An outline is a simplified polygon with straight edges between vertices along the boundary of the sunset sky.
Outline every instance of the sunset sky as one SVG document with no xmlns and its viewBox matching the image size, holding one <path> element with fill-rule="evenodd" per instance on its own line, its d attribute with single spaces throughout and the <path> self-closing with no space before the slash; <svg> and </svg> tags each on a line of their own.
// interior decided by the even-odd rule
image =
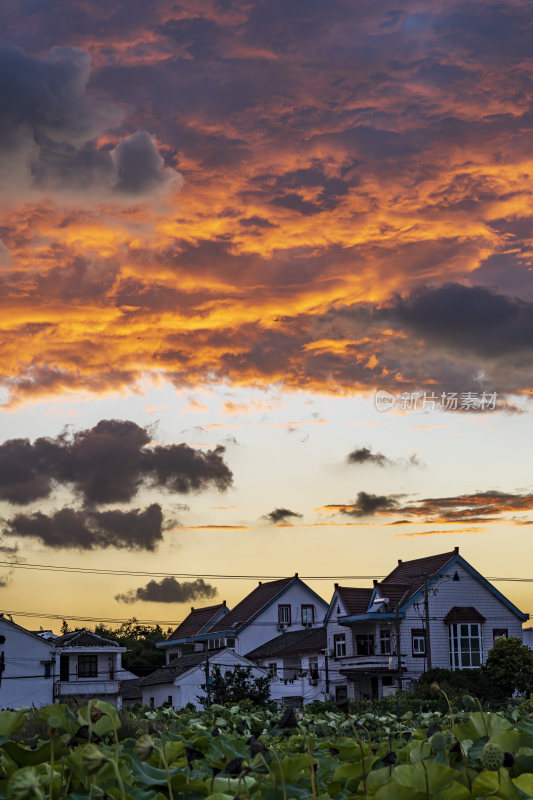
<svg viewBox="0 0 533 800">
<path fill-rule="evenodd" d="M 315 576 L 309 583 L 328 600 L 342 576 L 382 576 L 403 560 L 454 548 L 488 578 L 532 577 L 533 489 L 531 470 L 533 362 L 533 19 L 529 3 L 314 0 L 136 0 L 46 0 L 0 0 L 0 519 L 0 608 L 44 616 L 14 617 L 29 628 L 60 626 L 45 615 L 179 622 L 192 606 L 226 600 L 231 606 L 257 582 L 210 576 Z M 495 583 L 522 610 L 533 614 L 533 582 Z M 142 575 L 33 570 L 31 565 L 147 573 Z M 379 389 L 392 397 L 393 408 L 375 407 Z M 370 580 L 345 578 L 349 585 L 370 585 Z"/>
</svg>

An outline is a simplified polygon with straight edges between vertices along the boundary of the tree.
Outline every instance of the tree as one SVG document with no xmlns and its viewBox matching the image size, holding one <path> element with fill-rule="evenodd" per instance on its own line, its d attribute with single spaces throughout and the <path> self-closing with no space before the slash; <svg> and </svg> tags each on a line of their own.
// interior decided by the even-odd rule
<svg viewBox="0 0 533 800">
<path fill-rule="evenodd" d="M 254 705 L 265 705 L 270 698 L 270 676 L 254 678 L 252 674 L 252 667 L 237 666 L 222 673 L 219 665 L 213 665 L 209 675 L 210 702 L 222 705 L 236 704 L 242 700 L 251 700 Z M 198 700 L 204 707 L 208 706 L 208 696 L 199 696 Z M 206 691 L 205 683 L 202 687 Z"/>
<path fill-rule="evenodd" d="M 494 644 L 488 655 L 485 667 L 485 672 L 498 690 L 508 697 L 512 696 L 515 691 L 521 694 L 530 692 L 533 688 L 533 652 L 517 638 L 501 638 L 495 640 Z"/>
<path fill-rule="evenodd" d="M 165 656 L 164 651 L 156 647 L 156 643 L 164 641 L 170 633 L 170 628 L 166 633 L 159 625 L 149 626 L 138 623 L 135 617 L 114 629 L 108 628 L 102 624 L 95 627 L 94 633 L 117 642 L 128 649 L 123 655 L 122 661 L 124 668 L 142 677 L 149 675 L 165 663 Z"/>
</svg>

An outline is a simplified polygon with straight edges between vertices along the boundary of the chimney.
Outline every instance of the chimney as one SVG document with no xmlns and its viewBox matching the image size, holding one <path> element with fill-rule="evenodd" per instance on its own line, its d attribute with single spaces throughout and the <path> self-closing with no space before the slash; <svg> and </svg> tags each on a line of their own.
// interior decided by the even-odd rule
<svg viewBox="0 0 533 800">
<path fill-rule="evenodd" d="M 258 586 L 261 586 L 262 585 L 262 581 L 259 581 L 258 584 Z"/>
<path fill-rule="evenodd" d="M 402 564 L 402 559 L 398 559 L 398 566 Z"/>
<path fill-rule="evenodd" d="M 378 583 L 378 580 L 377 579 L 373 579 L 373 583 L 374 587 L 376 587 Z"/>
<path fill-rule="evenodd" d="M 455 546 L 454 548 L 454 552 L 457 554 L 459 554 L 459 546 Z"/>
<path fill-rule="evenodd" d="M 223 606 L 226 606 L 226 600 L 223 600 L 222 603 Z"/>
<path fill-rule="evenodd" d="M 339 584 L 338 583 L 334 583 L 334 587 L 336 590 L 339 586 Z"/>
<path fill-rule="evenodd" d="M 191 607 L 191 612 L 194 612 L 195 608 L 194 610 L 194 607 Z"/>
<path fill-rule="evenodd" d="M 294 577 L 297 578 L 298 578 L 298 572 L 295 572 Z"/>
</svg>

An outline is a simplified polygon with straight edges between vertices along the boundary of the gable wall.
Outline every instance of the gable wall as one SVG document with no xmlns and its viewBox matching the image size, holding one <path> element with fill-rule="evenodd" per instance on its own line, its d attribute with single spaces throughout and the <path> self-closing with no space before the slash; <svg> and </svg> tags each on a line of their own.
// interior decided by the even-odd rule
<svg viewBox="0 0 533 800">
<path fill-rule="evenodd" d="M 5 662 L 5 667 L 0 685 L 0 705 L 2 709 L 28 705 L 42 706 L 53 703 L 53 695 L 54 677 L 45 678 L 44 666 L 40 661 L 54 661 L 54 651 L 49 643 L 10 624 L 7 620 L 0 618 L 0 634 L 5 637 L 5 642 L 0 645 L 0 652 L 4 652 Z"/>
<path fill-rule="evenodd" d="M 493 628 L 508 628 L 508 635 L 522 639 L 522 622 L 496 597 L 481 583 L 460 565 L 454 565 L 446 571 L 446 575 L 434 584 L 436 591 L 430 588 L 429 599 L 432 659 L 432 666 L 450 669 L 449 626 L 444 623 L 444 618 L 453 606 L 472 606 L 486 618 L 486 622 L 481 626 L 483 645 L 483 661 L 485 661 L 493 643 Z M 407 673 L 415 677 L 423 671 L 425 659 L 412 657 L 411 630 L 423 627 L 424 609 L 423 597 L 409 607 L 401 627 L 402 645 L 402 653 L 406 654 Z M 452 581 L 453 575 L 457 571 L 460 581 Z"/>
</svg>

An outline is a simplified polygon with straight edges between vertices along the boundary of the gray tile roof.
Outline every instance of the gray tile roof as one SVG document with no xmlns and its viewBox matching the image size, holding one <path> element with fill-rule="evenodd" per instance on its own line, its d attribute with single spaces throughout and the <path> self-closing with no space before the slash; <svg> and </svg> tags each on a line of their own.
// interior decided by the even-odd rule
<svg viewBox="0 0 533 800">
<path fill-rule="evenodd" d="M 147 686 L 157 684 L 172 684 L 176 678 L 190 669 L 201 664 L 205 663 L 207 653 L 204 651 L 195 653 L 187 654 L 165 666 L 161 667 L 154 672 L 139 681 L 139 687 Z"/>
<path fill-rule="evenodd" d="M 318 653 L 326 647 L 326 627 L 299 630 L 284 633 L 256 648 L 247 654 L 246 657 L 252 660 L 260 660 L 265 658 L 277 656 L 294 655 L 301 653 Z"/>
<path fill-rule="evenodd" d="M 119 643 L 113 640 L 99 636 L 85 629 L 81 629 L 67 633 L 53 640 L 53 645 L 58 648 L 75 647 L 120 647 Z"/>
</svg>

